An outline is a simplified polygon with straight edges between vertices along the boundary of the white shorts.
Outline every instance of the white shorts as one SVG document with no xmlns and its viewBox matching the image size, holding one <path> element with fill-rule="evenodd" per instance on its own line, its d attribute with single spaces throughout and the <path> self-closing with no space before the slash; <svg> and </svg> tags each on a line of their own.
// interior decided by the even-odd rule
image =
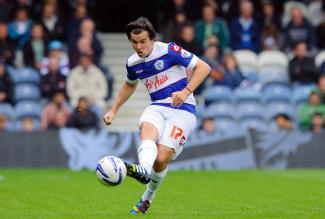
<svg viewBox="0 0 325 219">
<path fill-rule="evenodd" d="M 140 118 L 139 125 L 140 125 L 144 122 L 149 122 L 157 128 L 159 135 L 158 139 L 157 144 L 161 144 L 174 149 L 175 153 L 172 159 L 174 160 L 181 152 L 190 132 L 194 130 L 196 123 L 196 116 L 193 114 L 184 110 L 170 108 L 168 107 L 154 105 L 150 105 L 145 109 Z"/>
</svg>

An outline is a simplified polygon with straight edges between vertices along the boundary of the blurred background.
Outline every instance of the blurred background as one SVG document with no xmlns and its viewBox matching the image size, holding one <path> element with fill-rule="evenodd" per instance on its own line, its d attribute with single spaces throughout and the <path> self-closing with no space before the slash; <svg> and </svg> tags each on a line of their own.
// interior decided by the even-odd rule
<svg viewBox="0 0 325 219">
<path fill-rule="evenodd" d="M 111 105 L 126 77 L 125 60 L 134 52 L 124 33 L 125 25 L 141 16 L 149 17 L 159 34 L 159 40 L 167 43 L 172 41 L 206 61 L 211 67 L 210 75 L 195 92 L 197 103 L 197 128 L 188 140 L 183 154 L 171 165 L 171 169 L 223 169 L 268 168 L 325 167 L 325 124 L 325 2 L 318 0 L 284 1 L 266 0 L 257 1 L 239 0 L 128 0 L 110 1 L 88 0 L 0 0 L 0 167 L 68 167 L 75 170 L 94 169 L 97 161 L 104 155 L 116 155 L 133 161 L 137 159 L 136 150 L 139 140 L 137 123 L 143 109 L 150 103 L 147 92 L 142 84 L 120 112 L 112 125 L 107 128 L 101 121 L 103 114 Z"/>
</svg>

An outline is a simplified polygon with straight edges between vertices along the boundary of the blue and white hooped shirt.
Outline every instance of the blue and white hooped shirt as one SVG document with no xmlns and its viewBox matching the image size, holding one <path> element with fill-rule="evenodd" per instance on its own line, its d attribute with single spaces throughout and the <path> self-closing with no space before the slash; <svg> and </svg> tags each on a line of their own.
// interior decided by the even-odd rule
<svg viewBox="0 0 325 219">
<path fill-rule="evenodd" d="M 127 81 L 130 83 L 134 83 L 139 79 L 143 82 L 151 97 L 152 105 L 159 105 L 174 108 L 171 104 L 172 102 L 172 92 L 181 91 L 188 84 L 187 80 L 186 69 L 192 70 L 199 60 L 197 56 L 185 50 L 173 43 L 168 44 L 160 42 L 155 42 L 154 45 L 153 50 L 149 56 L 145 58 L 141 58 L 136 53 L 129 57 L 126 64 L 127 74 Z M 178 108 L 189 112 L 195 114 L 195 99 L 192 93 L 182 106 Z"/>
</svg>

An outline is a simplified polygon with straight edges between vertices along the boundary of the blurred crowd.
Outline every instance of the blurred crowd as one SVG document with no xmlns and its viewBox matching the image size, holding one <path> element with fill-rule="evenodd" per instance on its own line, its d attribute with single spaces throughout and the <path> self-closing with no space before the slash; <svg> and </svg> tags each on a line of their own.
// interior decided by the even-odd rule
<svg viewBox="0 0 325 219">
<path fill-rule="evenodd" d="M 57 0 L 0 0 L 0 130 L 22 130 L 26 131 L 56 129 L 67 126 L 81 128 L 98 127 L 100 113 L 105 110 L 107 101 L 112 94 L 113 79 L 107 67 L 102 64 L 103 47 L 96 35 L 96 26 L 93 19 L 94 1 L 82 0 L 61 1 Z M 12 117 L 10 111 L 14 111 L 16 115 Z"/>
<path fill-rule="evenodd" d="M 310 130 L 316 133 L 323 132 L 325 115 L 325 51 L 325 4 L 320 0 L 280 1 L 263 0 L 168 0 L 160 2 L 160 7 L 157 12 L 158 20 L 157 28 L 160 32 L 164 42 L 173 42 L 199 56 L 211 66 L 210 75 L 195 92 L 198 100 L 199 130 L 206 134 L 230 132 L 241 127 L 259 131 L 272 130 Z M 95 5 L 93 0 L 0 0 L 0 130 L 40 130 L 57 129 L 65 126 L 83 128 L 98 127 L 99 118 L 112 95 L 113 79 L 108 67 L 103 65 L 102 58 L 104 49 L 96 34 L 96 26 L 93 19 Z"/>
<path fill-rule="evenodd" d="M 208 0 L 200 1 L 201 13 L 193 10 L 195 1 L 173 0 L 164 6 L 169 9 L 160 15 L 160 20 L 164 41 L 168 42 L 173 41 L 188 50 L 198 55 L 211 66 L 210 77 L 195 91 L 195 95 L 205 97 L 215 95 L 210 102 L 205 101 L 202 121 L 199 128 L 205 133 L 223 132 L 221 123 L 224 117 L 231 117 L 225 129 L 236 129 L 236 124 L 242 125 L 246 128 L 259 131 L 272 130 L 310 130 L 316 133 L 322 132 L 324 128 L 325 110 L 325 60 L 322 51 L 325 47 L 325 13 L 323 1 L 317 0 L 289 1 L 281 1 L 263 0 L 259 1 L 241 0 Z M 255 55 L 257 61 L 262 55 L 272 54 L 268 51 L 280 51 L 286 65 L 282 66 L 272 63 L 273 69 L 263 65 L 256 69 L 253 62 L 250 67 L 245 63 L 249 57 Z M 235 112 L 236 115 L 216 113 L 221 106 L 226 109 L 230 107 L 237 107 L 242 104 L 251 105 L 257 113 L 241 117 L 242 112 Z M 262 96 L 258 100 L 248 99 L 244 102 L 234 96 L 241 92 L 241 88 L 257 89 Z M 212 87 L 216 90 L 225 86 L 231 89 L 232 94 L 227 101 L 223 98 L 217 98 Z M 270 113 L 270 117 L 266 118 L 257 111 L 262 103 L 264 111 L 270 111 L 278 109 L 276 113 Z M 305 97 L 296 102 L 290 94 L 302 92 L 303 89 Z M 261 72 L 276 76 L 271 80 L 264 81 Z M 268 94 L 270 89 L 274 91 L 280 90 L 279 98 L 275 98 L 275 94 Z M 279 57 L 269 56 L 267 59 L 276 61 Z M 293 108 L 294 113 L 288 113 L 288 108 Z M 223 89 L 223 96 L 227 93 L 227 89 Z M 233 126 L 229 126 L 232 122 L 231 120 L 235 121 Z M 286 79 L 278 80 L 285 75 Z M 227 106 L 224 102 L 231 102 Z M 288 99 L 283 98 L 288 94 Z M 211 91 L 207 96 L 207 90 Z M 249 107 L 241 109 L 245 111 Z M 290 105 L 285 105 L 290 101 Z M 255 101 L 255 105 L 251 103 Z"/>
</svg>

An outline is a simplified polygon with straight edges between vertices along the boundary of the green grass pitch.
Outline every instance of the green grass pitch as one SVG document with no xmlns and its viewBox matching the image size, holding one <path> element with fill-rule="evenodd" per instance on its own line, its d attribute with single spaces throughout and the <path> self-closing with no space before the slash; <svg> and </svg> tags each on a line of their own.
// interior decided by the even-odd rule
<svg viewBox="0 0 325 219">
<path fill-rule="evenodd" d="M 229 218 L 325 218 L 325 170 L 258 171 L 205 171 L 197 172 L 189 171 L 169 172 L 156 196 L 156 198 L 147 215 L 132 216 L 128 214 L 130 207 L 138 201 L 145 188 L 134 180 L 129 178 L 121 185 L 116 187 L 105 187 L 98 182 L 94 173 L 88 171 L 74 172 L 64 169 L 0 169 L 0 219 L 39 218 L 92 218 L 132 218 L 136 217 L 149 218 Z"/>
</svg>

